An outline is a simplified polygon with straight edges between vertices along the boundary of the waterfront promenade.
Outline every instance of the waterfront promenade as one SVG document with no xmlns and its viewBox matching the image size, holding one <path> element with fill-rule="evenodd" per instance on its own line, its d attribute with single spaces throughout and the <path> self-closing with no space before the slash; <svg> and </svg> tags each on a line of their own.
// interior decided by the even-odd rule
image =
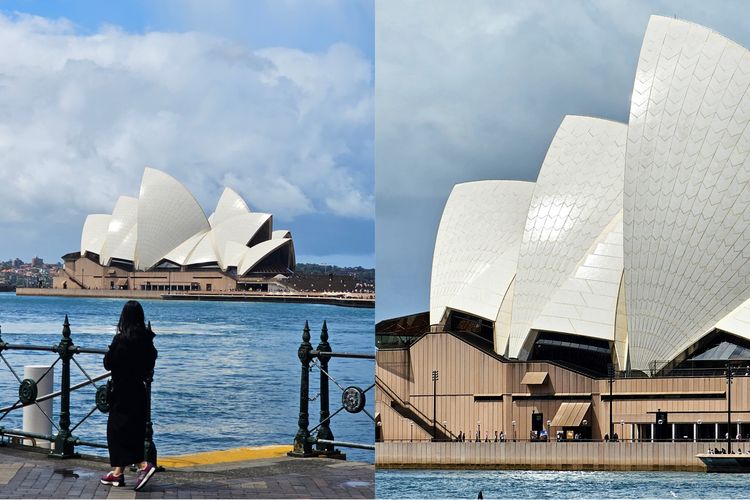
<svg viewBox="0 0 750 500">
<path fill-rule="evenodd" d="M 81 298 L 111 298 L 141 300 L 146 299 L 220 301 L 266 302 L 322 304 L 350 307 L 375 308 L 375 297 L 371 294 L 335 293 L 316 293 L 312 292 L 298 293 L 276 292 L 226 291 L 197 291 L 171 292 L 148 290 L 127 290 L 75 289 L 31 288 L 19 288 L 15 290 L 17 296 L 74 297 Z"/>
<path fill-rule="evenodd" d="M 127 487 L 115 488 L 99 484 L 99 477 L 110 468 L 104 459 L 94 457 L 60 460 L 47 457 L 46 453 L 26 447 L 0 446 L 0 498 L 269 498 L 374 498 L 374 467 L 370 464 L 318 458 L 310 459 L 289 458 L 279 453 L 278 448 L 290 449 L 287 447 L 275 447 L 268 452 L 244 453 L 231 450 L 227 453 L 199 454 L 195 461 L 186 456 L 173 459 L 166 457 L 160 461 L 168 468 L 153 477 L 143 490 L 136 492 L 131 488 L 136 474 L 128 473 L 126 477 Z M 223 462 L 221 456 L 229 456 L 236 460 L 244 455 L 251 459 Z"/>
</svg>

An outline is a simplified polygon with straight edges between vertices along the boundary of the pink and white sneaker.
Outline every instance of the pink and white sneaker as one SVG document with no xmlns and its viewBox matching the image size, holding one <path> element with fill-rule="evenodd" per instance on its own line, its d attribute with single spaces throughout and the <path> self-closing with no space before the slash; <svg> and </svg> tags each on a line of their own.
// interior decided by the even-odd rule
<svg viewBox="0 0 750 500">
<path fill-rule="evenodd" d="M 136 484 L 134 488 L 137 491 L 143 488 L 156 471 L 156 469 L 153 464 L 147 462 L 146 466 L 142 469 L 140 469 L 138 475 Z"/>
<path fill-rule="evenodd" d="M 124 474 L 117 476 L 110 472 L 100 478 L 101 484 L 114 486 L 117 487 L 121 487 L 125 486 Z"/>
</svg>

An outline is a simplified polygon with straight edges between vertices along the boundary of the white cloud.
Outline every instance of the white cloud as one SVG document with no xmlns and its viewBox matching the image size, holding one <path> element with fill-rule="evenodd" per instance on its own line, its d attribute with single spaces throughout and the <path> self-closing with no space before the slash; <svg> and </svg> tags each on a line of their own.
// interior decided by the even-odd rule
<svg viewBox="0 0 750 500">
<path fill-rule="evenodd" d="M 136 194 L 144 166 L 162 168 L 186 184 L 210 213 L 226 179 L 256 208 L 284 218 L 315 212 L 342 214 L 339 206 L 347 207 L 345 216 L 373 218 L 373 203 L 351 203 L 372 198 L 372 163 L 368 153 L 372 146 L 372 63 L 347 45 L 334 45 L 322 53 L 307 53 L 293 49 L 253 50 L 224 38 L 198 33 L 149 33 L 137 36 L 109 26 L 92 35 L 80 35 L 69 22 L 24 15 L 0 16 L 0 179 L 0 198 L 7 209 L 0 211 L 0 221 L 29 220 L 39 213 L 75 214 L 110 211 L 119 194 Z"/>
</svg>

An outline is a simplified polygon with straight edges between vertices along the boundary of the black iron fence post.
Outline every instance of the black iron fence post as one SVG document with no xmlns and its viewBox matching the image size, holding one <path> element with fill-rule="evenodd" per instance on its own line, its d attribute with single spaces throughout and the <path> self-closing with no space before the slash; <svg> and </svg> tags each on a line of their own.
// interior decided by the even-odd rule
<svg viewBox="0 0 750 500">
<path fill-rule="evenodd" d="M 324 355 L 319 355 L 318 358 L 321 364 L 320 377 L 320 425 L 317 435 L 318 439 L 334 440 L 334 436 L 330 428 L 329 421 L 330 412 L 329 405 L 329 396 L 328 363 L 331 357 Z M 317 348 L 318 351 L 322 353 L 332 351 L 328 339 L 328 331 L 325 319 L 321 331 L 321 340 Z M 318 443 L 317 448 L 319 452 L 331 453 L 334 449 L 334 445 Z"/>
<path fill-rule="evenodd" d="M 70 361 L 73 355 L 73 344 L 68 316 L 66 314 L 63 326 L 62 338 L 56 347 L 56 351 L 62 363 L 61 376 L 61 391 L 60 408 L 59 429 L 55 438 L 53 450 L 51 456 L 59 458 L 71 458 L 77 456 L 75 452 L 74 445 L 70 429 Z"/>
<path fill-rule="evenodd" d="M 153 425 L 151 415 L 151 393 L 153 378 L 153 369 L 147 376 L 145 383 L 147 394 L 147 416 L 145 436 L 144 451 L 145 460 L 157 467 L 157 450 L 153 438 Z M 149 320 L 147 327 L 148 334 L 153 338 L 153 334 L 150 321 Z"/>
<path fill-rule="evenodd" d="M 298 350 L 298 357 L 301 363 L 300 405 L 298 424 L 298 430 L 294 439 L 294 449 L 289 454 L 290 456 L 303 457 L 313 456 L 312 447 L 310 439 L 309 424 L 309 377 L 312 346 L 310 342 L 310 331 L 308 321 L 306 321 L 303 331 L 302 342 Z"/>
</svg>

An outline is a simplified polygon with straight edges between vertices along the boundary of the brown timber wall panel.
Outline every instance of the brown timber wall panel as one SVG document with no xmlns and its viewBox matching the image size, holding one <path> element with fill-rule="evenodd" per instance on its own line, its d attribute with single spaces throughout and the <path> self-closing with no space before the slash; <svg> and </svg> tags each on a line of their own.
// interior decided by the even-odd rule
<svg viewBox="0 0 750 500">
<path fill-rule="evenodd" d="M 376 354 L 376 373 L 380 379 L 384 382 L 387 387 L 403 400 L 408 401 L 409 389 L 409 384 L 412 377 L 411 372 L 409 350 L 379 350 Z"/>
<path fill-rule="evenodd" d="M 599 470 L 704 470 L 704 465 L 694 456 L 706 450 L 708 443 L 604 443 L 600 442 L 552 443 L 507 442 L 503 443 L 459 443 L 455 442 L 433 443 L 394 443 L 377 443 L 376 466 L 382 467 L 432 468 L 437 467 L 459 468 L 564 469 Z"/>
<path fill-rule="evenodd" d="M 531 412 L 543 412 L 543 421 L 551 420 L 568 394 L 591 394 L 592 407 L 586 418 L 592 427 L 592 437 L 599 438 L 608 433 L 609 409 L 607 380 L 590 378 L 545 362 L 517 363 L 504 363 L 449 334 L 439 333 L 426 335 L 409 350 L 379 351 L 376 372 L 390 390 L 422 413 L 428 422 L 433 418 L 431 370 L 439 370 L 437 409 L 437 420 L 440 428 L 445 421 L 452 436 L 463 430 L 471 440 L 476 433 L 477 421 L 481 421 L 482 439 L 487 431 L 494 441 L 494 431 L 504 431 L 508 439 L 512 438 L 512 420 L 516 421 L 516 438 L 528 440 L 531 423 Z M 707 424 L 726 421 L 725 378 L 719 377 L 704 377 L 616 379 L 613 390 L 616 399 L 613 403 L 615 430 L 624 439 L 632 437 L 630 423 L 653 423 L 657 409 L 670 412 L 669 421 L 676 423 L 693 423 L 700 420 Z M 732 386 L 733 421 L 750 422 L 750 377 L 737 376 Z M 408 440 L 410 428 L 400 415 L 382 410 L 381 397 L 376 395 L 383 420 L 383 428 L 386 439 Z M 543 385 L 526 385 L 520 383 L 526 372 L 548 372 L 548 381 Z M 716 398 L 698 397 L 683 398 L 679 396 L 688 392 L 719 393 Z M 618 393 L 642 393 L 643 397 L 618 400 Z M 475 401 L 475 395 L 498 395 L 499 399 L 487 401 Z M 511 403 L 511 394 L 532 394 L 531 398 L 518 397 Z M 648 462 L 650 450 L 641 454 L 643 462 Z M 542 399 L 553 394 L 558 396 L 554 399 Z M 657 395 L 659 399 L 649 398 L 645 395 Z M 620 425 L 621 419 L 626 421 L 624 428 Z"/>
</svg>

